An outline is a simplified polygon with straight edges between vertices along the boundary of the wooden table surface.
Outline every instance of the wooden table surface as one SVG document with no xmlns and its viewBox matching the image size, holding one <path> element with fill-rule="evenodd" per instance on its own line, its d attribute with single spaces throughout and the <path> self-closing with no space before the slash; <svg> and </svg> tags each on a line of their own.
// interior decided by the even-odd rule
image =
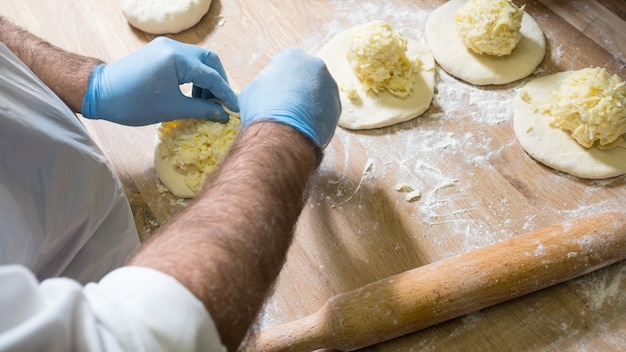
<svg viewBox="0 0 626 352">
<path fill-rule="evenodd" d="M 256 330 L 298 319 L 314 312 L 331 296 L 418 266 L 423 265 L 556 223 L 602 211 L 623 210 L 626 199 L 626 177 L 595 181 L 578 179 L 544 167 L 525 154 L 513 135 L 511 101 L 517 88 L 529 79 L 498 87 L 476 87 L 461 82 L 437 68 L 437 87 L 432 106 L 422 117 L 395 126 L 371 131 L 355 132 L 339 128 L 311 185 L 312 193 L 300 220 L 293 244 L 275 290 L 257 320 Z M 582 277 L 364 350 L 366 351 L 626 351 L 626 263 L 622 262 Z M 208 47 L 219 54 L 234 86 L 243 89 L 279 50 L 293 45 L 315 54 L 337 31 L 374 19 L 385 19 L 404 35 L 424 42 L 423 26 L 429 13 L 445 1 L 438 0 L 408 1 L 349 0 L 345 1 L 214 0 L 209 12 L 198 25 L 171 38 Z M 543 0 L 521 2 L 544 30 L 548 45 L 546 58 L 531 78 L 555 72 L 600 65 L 626 79 L 626 3 L 622 1 Z M 112 61 L 133 51 L 155 37 L 129 27 L 116 0 L 1 0 L 0 14 L 62 48 Z M 119 173 L 132 206 L 140 234 L 144 239 L 184 207 L 184 203 L 158 191 L 151 153 L 156 126 L 136 128 L 119 126 L 103 121 L 84 122 Z M 423 197 L 410 203 L 393 187 L 402 181 L 421 191 Z"/>
</svg>

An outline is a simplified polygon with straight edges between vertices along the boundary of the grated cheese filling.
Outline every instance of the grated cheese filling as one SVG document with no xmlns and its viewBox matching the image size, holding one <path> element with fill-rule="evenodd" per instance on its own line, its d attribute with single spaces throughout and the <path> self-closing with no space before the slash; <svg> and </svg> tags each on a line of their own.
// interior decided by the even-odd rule
<svg viewBox="0 0 626 352">
<path fill-rule="evenodd" d="M 388 24 L 383 21 L 372 21 L 355 27 L 350 38 L 347 54 L 347 58 L 355 74 L 363 85 L 366 91 L 370 90 L 376 93 L 386 90 L 393 95 L 403 98 L 411 94 L 412 89 L 416 74 L 420 64 L 419 59 L 409 59 L 406 54 L 407 50 L 407 40 L 403 37 Z"/>
<path fill-rule="evenodd" d="M 239 118 L 231 115 L 228 123 L 223 123 L 205 120 L 188 119 L 162 123 L 157 130 L 158 138 L 162 141 L 158 147 L 159 155 L 174 165 L 181 174 L 185 175 L 185 184 L 193 191 L 197 193 L 201 190 L 209 175 L 216 169 L 230 149 L 241 128 Z"/>
<path fill-rule="evenodd" d="M 551 126 L 558 127 L 570 133 L 572 137 L 581 145 L 587 148 L 594 146 L 605 149 L 609 146 L 615 146 L 623 142 L 622 137 L 626 132 L 626 112 L 624 108 L 626 104 L 626 91 L 625 82 L 621 80 L 619 76 L 610 74 L 603 68 L 586 68 L 575 72 L 563 81 L 558 90 L 554 91 L 552 100 L 543 102 L 539 108 L 542 113 L 546 113 L 552 116 Z"/>
<path fill-rule="evenodd" d="M 463 6 L 458 9 L 455 18 L 457 32 L 464 45 L 476 53 L 497 56 L 503 56 L 510 55 L 513 51 L 522 37 L 520 31 L 524 6 L 519 8 L 509 0 L 469 0 Z"/>
</svg>

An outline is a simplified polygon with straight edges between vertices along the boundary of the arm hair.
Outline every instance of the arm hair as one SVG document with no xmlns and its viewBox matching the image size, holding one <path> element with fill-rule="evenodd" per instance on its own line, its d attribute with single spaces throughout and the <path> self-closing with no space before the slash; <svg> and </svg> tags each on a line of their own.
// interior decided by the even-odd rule
<svg viewBox="0 0 626 352">
<path fill-rule="evenodd" d="M 95 66 L 103 62 L 97 59 L 79 55 L 61 49 L 22 29 L 0 16 L 0 40 L 48 86 L 68 105 L 73 112 L 80 112 L 89 80 Z"/>
<path fill-rule="evenodd" d="M 281 268 L 291 241 L 296 222 L 305 202 L 305 191 L 309 178 L 316 166 L 315 147 L 311 141 L 288 126 L 272 122 L 260 122 L 251 125 L 244 131 L 223 163 L 196 201 L 167 225 L 131 260 L 130 264 L 151 267 L 175 277 L 203 302 L 216 324 L 223 343 L 232 351 L 236 350 L 254 319 Z"/>
</svg>

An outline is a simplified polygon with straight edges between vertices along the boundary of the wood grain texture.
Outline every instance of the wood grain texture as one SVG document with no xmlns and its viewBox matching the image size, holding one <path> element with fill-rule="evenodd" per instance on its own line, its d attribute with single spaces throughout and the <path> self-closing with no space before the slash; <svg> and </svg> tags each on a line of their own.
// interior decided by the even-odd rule
<svg viewBox="0 0 626 352">
<path fill-rule="evenodd" d="M 597 214 L 514 237 L 510 239 L 406 271 L 330 298 L 321 309 L 311 315 L 296 321 L 263 330 L 251 338 L 247 351 L 284 352 L 304 352 L 330 347 L 351 351 L 385 341 L 554 285 L 626 259 L 626 213 L 614 213 Z"/>
<path fill-rule="evenodd" d="M 551 10 L 571 24 L 578 31 L 591 39 L 610 53 L 623 62 L 626 62 L 626 40 L 623 39 L 626 34 L 626 23 L 621 16 L 624 16 L 623 9 L 626 6 L 622 3 L 621 7 L 617 4 L 613 2 L 613 9 L 622 9 L 620 14 L 614 13 L 598 1 L 581 1 L 543 0 L 542 2 Z"/>
<path fill-rule="evenodd" d="M 417 119 L 379 130 L 355 132 L 339 128 L 311 185 L 311 195 L 300 220 L 285 266 L 253 330 L 257 331 L 307 316 L 318 310 L 330 297 L 420 266 L 483 247 L 540 228 L 601 211 L 623 211 L 626 198 L 626 177 L 600 181 L 581 180 L 549 169 L 527 156 L 514 138 L 510 105 L 516 89 L 528 80 L 548 73 L 601 65 L 626 80 L 626 68 L 623 33 L 625 6 L 623 1 L 528 1 L 519 1 L 543 29 L 549 46 L 545 60 L 531 77 L 501 87 L 474 87 L 459 81 L 438 68 L 435 99 L 430 109 Z M 619 263 L 583 277 L 368 348 L 362 351 L 613 351 L 626 349 L 626 297 L 621 293 L 626 286 L 626 263 Z M 429 13 L 445 1 L 439 0 L 393 0 L 297 1 L 215 0 L 208 14 L 193 28 L 170 37 L 217 51 L 234 86 L 244 88 L 280 49 L 293 45 L 315 54 L 335 32 L 372 19 L 385 19 L 406 36 L 423 41 L 423 25 Z M 2 0 L 0 14 L 62 48 L 112 61 L 124 56 L 154 38 L 130 27 L 121 13 L 117 0 Z M 131 128 L 100 121 L 83 121 L 120 176 L 130 200 L 140 234 L 145 239 L 186 205 L 168 195 L 158 193 L 152 157 L 155 126 Z M 422 191 L 422 198 L 410 204 L 393 186 L 403 181 Z"/>
</svg>

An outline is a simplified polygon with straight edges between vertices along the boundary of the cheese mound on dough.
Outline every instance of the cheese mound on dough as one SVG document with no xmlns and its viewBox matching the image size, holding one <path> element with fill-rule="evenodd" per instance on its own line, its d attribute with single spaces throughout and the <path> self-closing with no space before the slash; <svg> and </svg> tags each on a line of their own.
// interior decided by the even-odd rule
<svg viewBox="0 0 626 352">
<path fill-rule="evenodd" d="M 485 54 L 495 56 L 503 56 L 510 55 L 521 39 L 521 35 L 520 31 L 524 7 L 519 8 L 509 0 L 470 0 L 458 9 L 455 18 L 457 33 L 466 47 L 479 54 Z"/>
<path fill-rule="evenodd" d="M 581 145 L 588 148 L 592 146 L 597 142 L 598 147 L 607 146 L 614 143 L 618 144 L 622 141 L 620 137 L 626 132 L 626 91 L 625 82 L 621 80 L 619 76 L 610 74 L 603 68 L 586 68 L 575 72 L 562 82 L 557 91 L 553 92 L 552 100 L 544 102 L 539 110 L 552 116 L 551 125 L 558 127 L 570 133 L 572 137 Z"/>
<path fill-rule="evenodd" d="M 419 59 L 410 60 L 406 55 L 407 49 L 407 40 L 403 37 L 388 24 L 383 21 L 372 21 L 354 27 L 351 35 L 347 52 L 347 58 L 355 74 L 360 80 L 366 91 L 371 90 L 376 93 L 386 90 L 392 94 L 401 98 L 408 96 L 411 92 L 419 64 Z"/>
<path fill-rule="evenodd" d="M 223 123 L 205 120 L 188 119 L 162 123 L 157 131 L 158 137 L 161 141 L 158 147 L 159 155 L 172 163 L 181 174 L 185 175 L 185 182 L 189 188 L 195 192 L 199 192 L 203 186 L 207 178 L 216 168 L 230 149 L 240 129 L 240 119 L 232 115 L 227 123 Z"/>
</svg>

